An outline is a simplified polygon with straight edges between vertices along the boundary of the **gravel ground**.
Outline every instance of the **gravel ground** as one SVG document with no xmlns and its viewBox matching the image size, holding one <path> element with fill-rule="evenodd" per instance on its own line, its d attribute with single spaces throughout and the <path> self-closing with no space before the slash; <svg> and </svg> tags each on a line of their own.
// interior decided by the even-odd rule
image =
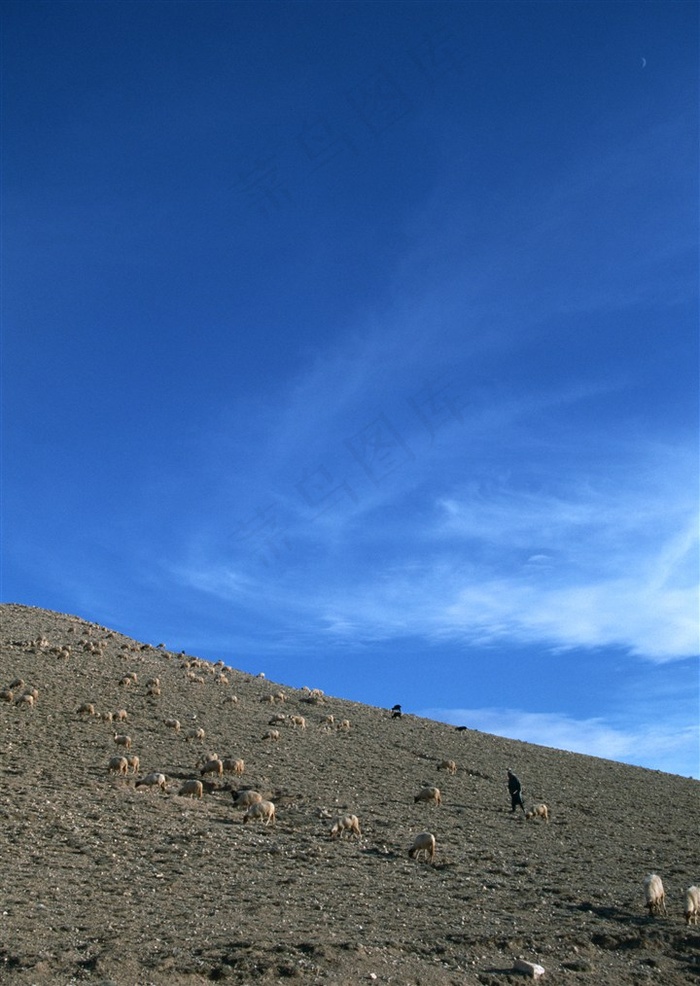
<svg viewBox="0 0 700 986">
<path fill-rule="evenodd" d="M 699 784 L 695 780 L 505 739 L 409 716 L 394 720 L 387 711 L 327 696 L 315 702 L 308 693 L 233 670 L 197 666 L 170 641 L 171 649 L 143 644 L 77 617 L 8 603 L 0 607 L 0 689 L 19 679 L 39 692 L 34 707 L 0 700 L 0 845 L 4 862 L 0 914 L 0 982 L 42 986 L 88 982 L 112 986 L 191 986 L 217 980 L 242 984 L 295 982 L 310 984 L 394 983 L 403 986 L 462 984 L 499 986 L 524 980 L 513 968 L 518 957 L 544 966 L 546 983 L 681 986 L 700 982 L 700 926 L 685 926 L 683 891 L 700 880 L 698 828 Z M 178 789 L 210 753 L 245 759 L 245 773 L 213 779 L 202 801 L 181 797 Z M 251 787 L 276 803 L 276 824 L 244 823 L 231 792 Z M 550 824 L 511 814 L 505 781 L 508 766 L 522 779 L 527 803 L 546 802 L 551 812 Z M 107 772 L 116 730 L 129 734 L 141 768 L 124 778 Z M 668 914 L 651 917 L 645 911 L 642 880 L 652 870 L 663 876 Z M 408 859 L 407 849 L 420 831 L 434 832 L 438 849 L 433 863 Z M 348 812 L 359 815 L 363 835 L 333 840 L 328 835 L 335 816 Z M 272 715 L 304 715 L 307 729 L 281 724 L 279 741 L 263 740 Z M 442 806 L 414 803 L 414 794 L 424 784 L 440 786 Z M 135 785 L 156 769 L 167 777 L 166 791 Z M 124 708 L 129 718 L 117 726 L 100 715 Z M 458 764 L 454 776 L 437 768 L 445 757 Z M 203 727 L 205 740 L 187 741 L 185 732 Z M 93 702 L 97 716 L 77 714 L 82 702 Z M 147 681 L 160 678 L 160 695 L 148 695 Z M 163 723 L 172 716 L 183 724 L 179 734 Z M 283 690 L 285 702 L 264 701 Z M 119 684 L 132 671 L 137 682 Z M 334 728 L 348 718 L 349 731 Z"/>
</svg>

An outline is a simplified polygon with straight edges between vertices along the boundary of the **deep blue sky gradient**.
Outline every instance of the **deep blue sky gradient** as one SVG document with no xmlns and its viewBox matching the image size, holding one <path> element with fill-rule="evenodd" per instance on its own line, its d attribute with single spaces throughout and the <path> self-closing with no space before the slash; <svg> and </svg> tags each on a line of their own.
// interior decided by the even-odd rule
<svg viewBox="0 0 700 986">
<path fill-rule="evenodd" d="M 277 679 L 382 706 L 390 705 L 542 743 L 698 777 L 698 30 L 696 5 L 688 3 L 30 3 L 3 4 L 3 599 L 69 612 Z"/>
</svg>

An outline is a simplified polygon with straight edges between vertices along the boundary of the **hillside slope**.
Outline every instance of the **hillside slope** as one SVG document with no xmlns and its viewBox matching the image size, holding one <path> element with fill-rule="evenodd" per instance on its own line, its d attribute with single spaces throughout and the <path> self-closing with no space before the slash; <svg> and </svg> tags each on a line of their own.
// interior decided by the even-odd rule
<svg viewBox="0 0 700 986">
<path fill-rule="evenodd" d="M 309 694 L 231 669 L 200 666 L 176 651 L 140 643 L 76 617 L 9 604 L 0 607 L 0 690 L 18 679 L 39 692 L 35 707 L 0 700 L 0 842 L 4 873 L 0 919 L 0 981 L 22 984 L 92 982 L 115 986 L 255 982 L 441 984 L 504 984 L 523 980 L 511 970 L 518 956 L 546 967 L 545 982 L 681 986 L 700 981 L 700 927 L 687 927 L 682 916 L 684 890 L 700 880 L 698 814 L 700 785 L 693 780 L 482 734 L 408 716 L 393 721 L 387 711 L 327 696 L 315 704 Z M 245 759 L 245 774 L 215 778 L 201 802 L 177 795 L 184 779 L 199 776 L 199 764 L 207 753 Z M 277 805 L 276 825 L 244 824 L 230 791 L 242 787 L 255 788 Z M 508 766 L 522 778 L 527 803 L 547 802 L 552 815 L 549 825 L 511 814 L 505 781 Z M 121 777 L 107 772 L 117 731 L 130 734 L 140 773 Z M 663 876 L 668 914 L 652 918 L 645 912 L 642 879 L 652 869 Z M 361 819 L 362 838 L 329 839 L 331 820 L 349 810 Z M 415 833 L 433 831 L 438 850 L 433 864 L 407 858 Z M 277 713 L 305 716 L 307 729 L 280 724 L 278 742 L 262 738 Z M 442 807 L 414 803 L 414 793 L 425 783 L 441 787 Z M 166 791 L 134 786 L 151 770 L 167 776 Z M 109 723 L 101 714 L 124 708 L 126 723 Z M 454 776 L 436 768 L 445 757 L 458 763 Z M 186 740 L 187 729 L 204 728 L 204 741 Z M 83 702 L 94 703 L 96 716 L 77 714 Z M 147 681 L 159 678 L 160 695 L 148 695 Z M 164 724 L 170 717 L 182 722 L 180 733 Z M 334 728 L 343 718 L 351 721 L 348 732 Z M 283 690 L 284 704 L 265 700 Z M 119 684 L 132 671 L 137 682 Z"/>
</svg>

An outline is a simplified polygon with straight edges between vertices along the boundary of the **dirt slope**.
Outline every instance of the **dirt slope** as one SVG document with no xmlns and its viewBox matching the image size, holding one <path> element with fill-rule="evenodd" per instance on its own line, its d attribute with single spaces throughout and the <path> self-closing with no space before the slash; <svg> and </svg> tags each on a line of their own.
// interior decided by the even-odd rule
<svg viewBox="0 0 700 986">
<path fill-rule="evenodd" d="M 0 690 L 18 678 L 39 692 L 35 707 L 0 700 L 0 841 L 3 875 L 0 909 L 0 982 L 27 984 L 195 985 L 216 980 L 245 984 L 295 981 L 300 983 L 493 984 L 524 981 L 512 968 L 518 956 L 546 967 L 545 983 L 679 986 L 700 981 L 700 927 L 685 926 L 683 891 L 700 880 L 699 783 L 693 780 L 513 741 L 408 716 L 393 721 L 387 711 L 327 696 L 315 704 L 308 694 L 233 670 L 188 667 L 185 655 L 137 642 L 79 618 L 15 605 L 0 606 Z M 218 778 L 201 802 L 177 795 L 183 779 L 199 776 L 199 763 L 208 752 L 245 759 L 245 774 Z M 276 825 L 244 824 L 230 789 L 252 787 L 276 803 Z M 526 803 L 547 802 L 552 815 L 549 825 L 510 814 L 505 768 L 512 767 L 524 783 Z M 117 730 L 132 736 L 131 752 L 140 758 L 139 774 L 120 777 L 107 772 Z M 663 876 L 668 914 L 651 918 L 645 911 L 641 880 L 652 870 Z M 331 820 L 347 810 L 360 816 L 362 838 L 329 839 Z M 433 864 L 407 858 L 415 833 L 433 831 L 438 850 Z M 279 725 L 280 741 L 262 740 L 272 714 L 304 715 L 307 729 Z M 76 711 L 83 701 L 93 703 L 98 714 L 125 708 L 129 719 L 120 725 Z M 440 786 L 443 806 L 414 803 L 414 794 L 424 783 Z M 166 791 L 134 786 L 151 770 L 167 775 Z M 457 761 L 455 776 L 436 768 L 445 757 Z M 205 741 L 187 741 L 187 729 L 203 727 Z M 148 695 L 147 681 L 160 678 L 160 695 Z M 283 704 L 262 701 L 282 689 L 287 697 Z M 179 734 L 163 723 L 171 716 L 182 722 Z M 334 728 L 344 718 L 352 724 L 347 732 Z M 132 671 L 138 682 L 119 684 Z"/>
</svg>

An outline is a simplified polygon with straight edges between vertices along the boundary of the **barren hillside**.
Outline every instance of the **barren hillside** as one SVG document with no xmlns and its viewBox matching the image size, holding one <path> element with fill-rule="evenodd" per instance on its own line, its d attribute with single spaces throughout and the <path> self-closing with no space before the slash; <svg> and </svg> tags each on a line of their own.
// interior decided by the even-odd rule
<svg viewBox="0 0 700 986">
<path fill-rule="evenodd" d="M 0 844 L 4 861 L 0 926 L 0 981 L 20 984 L 99 983 L 105 986 L 258 982 L 440 984 L 506 984 L 524 979 L 512 969 L 518 957 L 545 967 L 544 982 L 679 986 L 700 981 L 700 926 L 687 926 L 682 915 L 685 888 L 700 881 L 697 781 L 451 727 L 411 716 L 393 720 L 389 712 L 199 662 L 180 652 L 176 641 L 141 643 L 79 618 L 16 605 L 0 606 L 0 689 L 11 689 L 13 699 L 0 701 Z M 201 801 L 178 794 L 184 780 L 201 777 L 201 764 L 211 754 L 244 760 L 244 774 L 205 775 L 207 789 Z M 544 801 L 552 812 L 549 824 L 511 814 L 505 781 L 508 766 L 523 780 L 527 807 Z M 276 823 L 245 822 L 231 791 L 253 788 L 276 805 Z M 652 870 L 662 875 L 667 915 L 651 916 L 644 910 L 643 877 Z M 415 834 L 432 831 L 438 847 L 433 862 L 407 857 Z M 356 813 L 363 834 L 333 839 L 328 834 L 335 817 Z M 138 772 L 109 773 L 108 762 L 121 754 L 139 756 Z M 423 784 L 441 788 L 441 806 L 413 801 Z M 153 771 L 166 775 L 165 789 L 135 785 Z M 115 732 L 132 737 L 129 751 L 115 744 Z M 31 687 L 39 693 L 33 703 L 16 700 Z M 437 769 L 443 759 L 455 760 L 457 773 Z M 107 714 L 123 709 L 127 720 L 110 723 Z M 306 728 L 291 725 L 289 716 L 304 716 Z M 278 740 L 262 738 L 270 727 L 279 730 Z M 204 740 L 186 735 L 203 728 Z"/>
</svg>

